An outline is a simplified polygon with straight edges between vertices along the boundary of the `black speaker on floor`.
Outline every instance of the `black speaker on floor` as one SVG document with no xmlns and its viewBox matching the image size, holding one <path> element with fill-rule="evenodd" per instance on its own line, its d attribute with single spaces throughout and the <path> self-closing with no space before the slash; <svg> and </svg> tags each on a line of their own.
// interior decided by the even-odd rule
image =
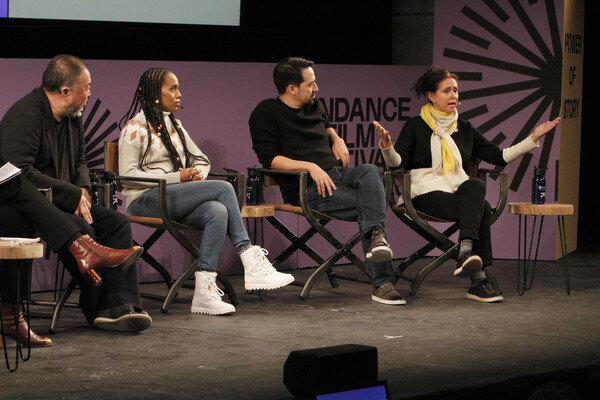
<svg viewBox="0 0 600 400">
<path fill-rule="evenodd" d="M 369 346 L 350 344 L 336 346 L 292 351 L 289 355 L 284 365 L 284 384 L 294 397 L 300 399 L 308 398 L 316 392 L 326 388 L 342 386 L 354 383 L 369 382 L 376 382 L 378 378 L 378 365 L 377 348 Z"/>
</svg>

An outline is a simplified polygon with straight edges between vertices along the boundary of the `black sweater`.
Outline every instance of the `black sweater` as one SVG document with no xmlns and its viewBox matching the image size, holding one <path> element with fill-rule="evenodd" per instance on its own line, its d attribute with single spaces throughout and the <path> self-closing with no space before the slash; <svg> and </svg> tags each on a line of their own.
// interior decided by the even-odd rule
<svg viewBox="0 0 600 400">
<path fill-rule="evenodd" d="M 278 98 L 264 100 L 258 104 L 251 114 L 249 121 L 250 129 L 254 150 L 261 164 L 266 168 L 270 168 L 272 160 L 277 156 L 283 156 L 295 160 L 315 163 L 326 172 L 334 166 L 341 166 L 341 162 L 335 159 L 331 149 L 331 144 L 326 131 L 331 125 L 324 107 L 320 101 L 316 100 L 313 105 L 298 109 L 290 108 Z M 277 179 L 284 201 L 293 204 L 298 204 L 297 179 L 281 177 Z"/>
</svg>

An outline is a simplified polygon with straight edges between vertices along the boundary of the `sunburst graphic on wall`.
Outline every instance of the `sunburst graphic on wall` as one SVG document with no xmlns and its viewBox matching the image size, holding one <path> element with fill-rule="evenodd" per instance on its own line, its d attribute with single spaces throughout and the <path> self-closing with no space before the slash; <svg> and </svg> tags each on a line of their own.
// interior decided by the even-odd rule
<svg viewBox="0 0 600 400">
<path fill-rule="evenodd" d="M 83 118 L 83 123 L 86 147 L 85 151 L 88 168 L 95 168 L 104 165 L 104 155 L 103 153 L 104 143 L 113 132 L 118 131 L 118 125 L 116 122 L 108 123 L 106 122 L 111 113 L 110 109 L 106 109 L 100 114 L 99 112 L 102 104 L 101 100 L 96 99 L 91 109 L 87 108 Z M 97 113 L 101 115 L 96 119 Z"/>
<path fill-rule="evenodd" d="M 531 19 L 534 11 L 539 13 L 540 5 L 533 11 L 536 0 L 529 0 L 525 6 L 518 0 L 508 0 L 503 8 L 496 0 L 481 0 L 482 5 L 491 11 L 492 18 L 488 18 L 467 5 L 462 8 L 461 15 L 468 26 L 475 23 L 482 34 L 476 34 L 460 27 L 460 22 L 451 27 L 450 35 L 461 40 L 455 40 L 456 48 L 445 47 L 442 56 L 465 62 L 467 71 L 455 71 L 461 81 L 482 81 L 482 88 L 460 92 L 460 101 L 464 103 L 460 118 L 469 119 L 477 117 L 484 122 L 476 126 L 484 135 L 529 106 L 538 103 L 522 128 L 511 143 L 503 143 L 508 138 L 501 132 L 489 140 L 505 148 L 524 139 L 541 121 L 542 116 L 550 109 L 550 120 L 559 115 L 561 98 L 562 52 L 558 22 L 553 0 L 545 0 L 545 22 L 536 26 Z M 501 84 L 487 85 L 483 66 L 498 71 L 509 71 L 508 77 L 521 76 L 522 78 Z M 533 156 L 530 152 L 521 159 L 516 172 L 513 176 L 510 185 L 512 191 L 518 191 L 525 174 L 532 161 Z M 547 167 L 555 133 L 554 129 L 545 136 L 538 165 Z M 497 97 L 510 93 L 514 96 L 513 104 L 492 115 L 488 107 Z M 517 38 L 504 32 L 502 28 L 503 24 L 510 22 L 512 18 L 517 18 L 524 36 Z M 490 47 L 495 41 L 509 47 L 515 53 L 490 52 Z M 550 43 L 546 43 L 540 33 L 541 29 L 549 31 Z M 476 45 L 477 51 L 460 51 L 461 44 L 466 44 L 470 48 Z M 536 52 L 524 45 L 526 41 L 534 44 Z M 522 61 L 514 63 L 515 55 Z M 500 171 L 503 167 L 496 167 L 496 171 Z"/>
</svg>

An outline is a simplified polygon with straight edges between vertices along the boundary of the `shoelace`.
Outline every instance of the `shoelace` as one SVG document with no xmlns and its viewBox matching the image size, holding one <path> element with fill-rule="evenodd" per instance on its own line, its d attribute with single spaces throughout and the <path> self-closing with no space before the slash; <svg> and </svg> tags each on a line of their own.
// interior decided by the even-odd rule
<svg viewBox="0 0 600 400">
<path fill-rule="evenodd" d="M 224 292 L 217 286 L 215 281 L 209 277 L 207 277 L 206 280 L 206 289 L 208 293 L 208 297 L 215 300 L 219 300 L 221 299 L 219 298 L 224 296 Z"/>
<path fill-rule="evenodd" d="M 269 253 L 268 250 L 258 247 L 260 248 L 256 249 L 254 255 L 256 259 L 258 268 L 257 269 L 261 272 L 266 275 L 273 272 L 274 269 L 266 257 Z"/>
</svg>

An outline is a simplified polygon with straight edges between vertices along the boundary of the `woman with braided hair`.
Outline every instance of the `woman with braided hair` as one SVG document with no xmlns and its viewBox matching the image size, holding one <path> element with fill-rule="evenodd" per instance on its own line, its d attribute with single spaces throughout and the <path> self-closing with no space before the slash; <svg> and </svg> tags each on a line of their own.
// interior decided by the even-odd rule
<svg viewBox="0 0 600 400">
<path fill-rule="evenodd" d="M 195 144 L 181 124 L 172 114 L 180 107 L 181 96 L 178 80 L 174 73 L 164 68 L 152 68 L 143 73 L 139 81 L 131 106 L 120 122 L 122 130 L 119 142 L 119 175 L 167 179 L 167 202 L 169 214 L 175 220 L 203 231 L 194 295 L 191 308 L 191 312 L 219 315 L 235 312 L 235 308 L 221 299 L 223 293 L 215 283 L 216 273 L 226 235 L 230 237 L 235 250 L 240 257 L 244 268 L 246 289 L 274 289 L 285 286 L 294 280 L 293 276 L 276 271 L 265 256 L 267 251 L 251 244 L 243 223 L 233 187 L 227 181 L 205 180 L 210 169 L 210 161 Z M 160 217 L 157 186 L 153 184 L 138 182 L 124 182 L 124 193 L 127 198 L 127 212 L 136 216 Z"/>
</svg>

